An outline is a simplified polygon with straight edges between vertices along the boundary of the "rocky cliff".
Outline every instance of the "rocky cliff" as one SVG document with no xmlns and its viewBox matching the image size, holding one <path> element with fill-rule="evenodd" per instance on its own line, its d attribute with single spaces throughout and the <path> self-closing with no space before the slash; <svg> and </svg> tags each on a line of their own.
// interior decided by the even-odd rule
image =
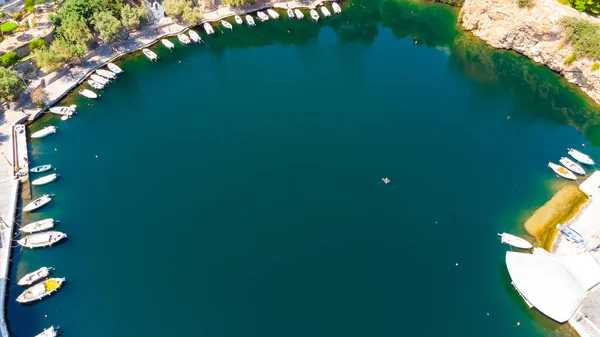
<svg viewBox="0 0 600 337">
<path fill-rule="evenodd" d="M 589 19 L 600 25 L 600 20 L 578 12 L 574 9 L 560 4 L 555 0 L 533 0 L 534 6 L 527 8 L 519 7 L 518 0 L 466 0 L 461 11 L 460 19 L 463 27 L 496 48 L 511 49 L 549 67 L 564 76 L 568 81 L 577 85 L 594 100 L 600 104 L 600 70 L 592 71 L 592 65 L 599 61 L 581 57 L 566 66 L 564 61 L 573 54 L 573 48 L 565 41 L 566 29 L 559 24 L 559 20 L 566 16 L 570 16 Z"/>
</svg>

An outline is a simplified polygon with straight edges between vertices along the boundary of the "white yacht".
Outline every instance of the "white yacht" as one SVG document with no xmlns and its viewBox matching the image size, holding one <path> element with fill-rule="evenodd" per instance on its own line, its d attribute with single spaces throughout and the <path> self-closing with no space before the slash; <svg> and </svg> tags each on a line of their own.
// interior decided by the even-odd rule
<svg viewBox="0 0 600 337">
<path fill-rule="evenodd" d="M 48 247 L 68 237 L 66 234 L 58 231 L 46 231 L 29 235 L 17 241 L 21 246 L 28 248 L 39 248 Z"/>
<path fill-rule="evenodd" d="M 314 9 L 311 9 L 310 12 L 311 17 L 314 21 L 318 21 L 319 20 L 319 16 L 318 12 Z"/>
<path fill-rule="evenodd" d="M 123 72 L 123 70 L 115 64 L 109 62 L 107 65 L 108 69 L 116 74 L 124 73 Z"/>
<path fill-rule="evenodd" d="M 334 13 L 338 14 L 342 12 L 341 8 L 338 3 L 334 2 L 333 1 L 332 6 Z"/>
<path fill-rule="evenodd" d="M 288 8 L 287 11 L 288 18 L 293 19 L 295 17 L 294 12 L 293 10 Z"/>
<path fill-rule="evenodd" d="M 267 8 L 267 13 L 274 19 L 279 19 L 280 16 L 279 15 L 276 11 L 270 8 L 268 10 Z"/>
<path fill-rule="evenodd" d="M 90 86 L 96 89 L 100 90 L 104 89 L 104 85 L 91 79 L 88 79 L 87 82 Z"/>
<path fill-rule="evenodd" d="M 93 74 L 89 77 L 93 80 L 105 86 L 106 85 L 110 82 L 108 79 L 103 77 L 96 74 Z"/>
<path fill-rule="evenodd" d="M 588 165 L 593 165 L 595 164 L 593 160 L 587 155 L 577 150 L 573 149 L 569 148 L 571 149 L 568 149 L 568 154 L 576 160 L 581 163 Z"/>
<path fill-rule="evenodd" d="M 142 51 L 147 58 L 152 61 L 157 61 L 158 59 L 158 55 L 149 49 L 147 48 L 142 49 Z"/>
<path fill-rule="evenodd" d="M 52 107 L 48 110 L 51 112 L 58 115 L 63 115 L 70 116 L 76 113 L 76 105 L 72 105 L 68 107 L 66 106 L 58 106 Z"/>
<path fill-rule="evenodd" d="M 36 199 L 32 202 L 28 204 L 23 208 L 23 212 L 30 212 L 38 209 L 51 202 L 54 195 L 46 194 L 45 194 L 41 197 Z"/>
<path fill-rule="evenodd" d="M 577 180 L 577 178 L 573 172 L 572 172 L 560 165 L 554 164 L 556 163 L 548 162 L 548 167 L 552 169 L 556 174 L 566 179 L 573 180 Z"/>
<path fill-rule="evenodd" d="M 30 273 L 29 273 L 24 276 L 18 281 L 18 285 L 23 286 L 29 286 L 38 281 L 49 276 L 54 269 L 52 268 L 46 267 L 42 267 Z"/>
<path fill-rule="evenodd" d="M 33 133 L 31 136 L 31 138 L 42 138 L 54 133 L 56 133 L 57 129 L 57 127 L 53 126 L 49 126 L 44 128 L 43 129 Z"/>
<path fill-rule="evenodd" d="M 304 17 L 304 16 L 300 9 L 295 9 L 294 12 L 297 19 L 303 19 Z"/>
<path fill-rule="evenodd" d="M 54 337 L 58 336 L 58 335 L 60 328 L 56 328 L 53 326 L 51 326 L 43 331 L 43 332 L 35 336 L 36 337 Z"/>
<path fill-rule="evenodd" d="M 566 157 L 560 157 L 562 158 L 558 161 L 568 169 L 573 172 L 580 175 L 585 175 L 585 171 L 582 166 L 574 162 L 570 159 Z"/>
<path fill-rule="evenodd" d="M 190 37 L 191 40 L 196 43 L 201 43 L 202 40 L 199 34 L 193 30 L 189 30 L 188 33 Z"/>
<path fill-rule="evenodd" d="M 259 12 L 258 10 L 257 15 L 259 19 L 260 20 L 264 22 L 269 20 L 269 18 L 264 12 L 260 11 Z"/>
<path fill-rule="evenodd" d="M 37 221 L 28 224 L 22 227 L 20 227 L 19 231 L 23 233 L 35 233 L 40 232 L 54 228 L 55 220 L 51 218 L 41 220 Z"/>
<path fill-rule="evenodd" d="M 254 20 L 252 16 L 250 15 L 246 15 L 246 20 L 249 26 L 254 26 L 256 25 Z"/>
<path fill-rule="evenodd" d="M 88 89 L 82 89 L 84 90 L 80 90 L 79 93 L 80 94 L 85 97 L 92 99 L 96 99 L 98 96 L 96 93 Z"/>
<path fill-rule="evenodd" d="M 44 185 L 54 181 L 60 177 L 58 174 L 55 173 L 42 177 L 36 179 L 31 182 L 32 185 L 37 186 Z"/>
<path fill-rule="evenodd" d="M 101 76 L 110 79 L 116 79 L 116 74 L 108 70 L 102 69 L 98 69 L 94 71 Z"/>
<path fill-rule="evenodd" d="M 220 21 L 223 26 L 228 29 L 233 30 L 233 28 L 232 24 L 224 20 L 222 20 Z"/>
<path fill-rule="evenodd" d="M 211 23 L 205 22 L 203 26 L 207 34 L 211 35 L 215 33 L 213 27 L 209 24 Z"/>
<path fill-rule="evenodd" d="M 43 165 L 34 167 L 30 169 L 30 172 L 37 173 L 39 173 L 47 171 L 51 169 L 53 167 L 49 164 L 47 165 Z"/>
<path fill-rule="evenodd" d="M 235 15 L 234 19 L 236 23 L 236 24 L 241 25 L 243 24 L 243 20 L 242 19 L 239 15 Z"/>
<path fill-rule="evenodd" d="M 177 36 L 178 39 L 181 43 L 186 45 L 191 43 L 191 41 L 189 37 L 183 33 L 179 34 Z"/>
<path fill-rule="evenodd" d="M 501 237 L 501 242 L 517 248 L 524 249 L 531 249 L 533 248 L 532 244 L 524 239 L 521 238 L 511 234 L 505 233 L 501 233 L 503 234 L 497 234 Z"/>
<path fill-rule="evenodd" d="M 324 6 L 320 7 L 321 11 L 325 17 L 329 17 L 331 16 L 331 12 Z"/>
<path fill-rule="evenodd" d="M 170 50 L 174 49 L 175 47 L 175 45 L 170 41 L 168 39 L 164 38 L 165 39 L 161 39 L 161 43 L 167 48 Z"/>
<path fill-rule="evenodd" d="M 65 278 L 51 278 L 41 283 L 39 283 L 25 290 L 22 294 L 17 297 L 16 301 L 20 303 L 28 303 L 36 301 L 41 299 L 59 290 L 64 282 L 65 282 Z"/>
</svg>

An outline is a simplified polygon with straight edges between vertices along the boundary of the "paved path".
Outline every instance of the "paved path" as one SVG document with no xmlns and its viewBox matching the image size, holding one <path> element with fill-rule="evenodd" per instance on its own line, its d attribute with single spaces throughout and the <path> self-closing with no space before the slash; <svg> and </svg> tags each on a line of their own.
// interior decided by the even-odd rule
<svg viewBox="0 0 600 337">
<path fill-rule="evenodd" d="M 8 282 L 8 275 L 10 264 L 10 258 L 12 238 L 13 228 L 18 191 L 18 187 L 19 181 L 9 178 L 0 181 L 0 214 L 0 303 L 0 335 L 3 337 L 10 337 L 6 323 L 5 307 Z"/>
</svg>

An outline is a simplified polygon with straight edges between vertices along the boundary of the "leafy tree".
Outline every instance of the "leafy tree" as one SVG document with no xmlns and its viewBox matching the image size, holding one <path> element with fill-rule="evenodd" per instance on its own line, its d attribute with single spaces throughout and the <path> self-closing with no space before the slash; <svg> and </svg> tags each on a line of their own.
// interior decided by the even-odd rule
<svg viewBox="0 0 600 337">
<path fill-rule="evenodd" d="M 189 24 L 193 26 L 200 24 L 201 21 L 203 16 L 203 13 L 201 9 L 197 7 L 192 8 L 190 7 L 186 7 L 183 12 L 182 17 L 183 20 Z"/>
<path fill-rule="evenodd" d="M 120 21 L 116 18 L 109 12 L 99 12 L 94 14 L 93 21 L 95 29 L 99 34 L 102 39 L 106 42 L 111 42 L 117 39 L 123 27 Z"/>
<path fill-rule="evenodd" d="M 143 15 L 143 11 L 139 8 L 132 7 L 128 4 L 127 4 L 121 8 L 121 21 L 124 27 L 130 30 L 135 30 L 139 28 Z"/>
<path fill-rule="evenodd" d="M 14 98 L 25 86 L 21 79 L 16 71 L 4 68 L 0 68 L 0 102 L 4 102 L 6 101 L 13 100 Z"/>
<path fill-rule="evenodd" d="M 58 26 L 57 27 L 61 25 L 62 20 L 59 14 L 51 13 L 48 15 L 48 19 L 54 26 Z"/>
<path fill-rule="evenodd" d="M 89 51 L 88 47 L 85 43 L 81 42 L 74 42 L 68 41 L 64 39 L 57 39 L 50 45 L 50 52 L 56 54 L 62 62 L 67 61 L 72 61 L 81 60 Z"/>
<path fill-rule="evenodd" d="M 253 4 L 256 2 L 253 0 L 222 0 L 222 3 L 226 5 L 233 6 L 239 6 L 237 7 L 244 6 Z"/>
<path fill-rule="evenodd" d="M 181 18 L 186 8 L 192 8 L 192 4 L 191 1 L 183 0 L 164 0 L 162 4 L 166 15 L 175 18 Z"/>
<path fill-rule="evenodd" d="M 82 21 L 66 21 L 61 26 L 56 29 L 56 33 L 57 39 L 63 39 L 68 42 L 77 43 L 82 43 L 88 46 L 93 42 L 93 37 L 87 25 Z"/>
<path fill-rule="evenodd" d="M 41 107 L 45 106 L 46 102 L 48 99 L 47 95 L 43 88 L 37 88 L 31 93 L 30 97 L 32 101 L 35 105 L 37 107 Z"/>
<path fill-rule="evenodd" d="M 121 14 L 121 12 L 123 5 L 123 0 L 102 0 L 102 4 L 104 8 L 116 17 L 118 18 Z"/>
<path fill-rule="evenodd" d="M 0 63 L 5 67 L 9 67 L 17 63 L 19 59 L 19 57 L 15 52 L 11 51 L 12 52 L 8 52 L 0 57 Z"/>
<path fill-rule="evenodd" d="M 25 10 L 30 13 L 34 11 L 35 0 L 25 0 L 24 3 Z"/>
<path fill-rule="evenodd" d="M 90 21 L 94 14 L 94 13 L 103 11 L 107 9 L 107 5 L 104 0 L 66 0 L 62 6 L 59 11 L 59 16 L 63 22 L 72 21 L 85 21 L 86 23 Z"/>
<path fill-rule="evenodd" d="M 63 63 L 63 59 L 57 54 L 51 51 L 49 47 L 43 47 L 33 52 L 33 57 L 35 62 L 38 67 L 47 71 L 53 71 L 59 68 Z M 52 44 L 54 45 L 58 39 Z"/>
<path fill-rule="evenodd" d="M 31 52 L 37 49 L 44 47 L 46 43 L 44 39 L 36 39 L 29 42 L 29 48 L 30 52 Z"/>
</svg>

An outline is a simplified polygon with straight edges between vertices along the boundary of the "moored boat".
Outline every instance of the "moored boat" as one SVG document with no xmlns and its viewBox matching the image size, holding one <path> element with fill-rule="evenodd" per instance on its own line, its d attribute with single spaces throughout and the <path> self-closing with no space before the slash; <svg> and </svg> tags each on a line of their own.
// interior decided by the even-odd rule
<svg viewBox="0 0 600 337">
<path fill-rule="evenodd" d="M 295 9 L 294 12 L 297 19 L 303 19 L 304 17 L 304 16 L 300 9 Z"/>
<path fill-rule="evenodd" d="M 42 138 L 54 133 L 56 133 L 57 129 L 57 127 L 53 126 L 49 126 L 44 128 L 43 129 L 33 133 L 31 136 L 31 138 Z"/>
<path fill-rule="evenodd" d="M 42 177 L 36 179 L 31 182 L 32 185 L 37 186 L 44 185 L 54 181 L 60 177 L 58 174 L 55 173 Z"/>
<path fill-rule="evenodd" d="M 29 235 L 17 241 L 21 246 L 28 248 L 39 248 L 48 247 L 68 237 L 66 234 L 58 231 L 47 231 L 45 232 L 41 232 Z"/>
<path fill-rule="evenodd" d="M 178 34 L 177 37 L 178 39 L 181 43 L 186 45 L 191 43 L 191 41 L 189 37 L 186 34 L 182 33 L 180 34 Z"/>
<path fill-rule="evenodd" d="M 280 17 L 278 13 L 274 10 L 270 8 L 268 10 L 267 8 L 267 13 L 274 19 L 278 19 Z"/>
<path fill-rule="evenodd" d="M 311 9 L 310 12 L 311 17 L 314 21 L 318 21 L 319 20 L 319 16 L 318 12 L 314 9 Z"/>
<path fill-rule="evenodd" d="M 96 99 L 98 96 L 96 93 L 88 89 L 84 89 L 79 91 L 79 94 L 85 97 L 92 99 Z"/>
<path fill-rule="evenodd" d="M 239 15 L 235 15 L 234 19 L 236 23 L 236 24 L 241 25 L 243 24 L 243 20 L 242 19 Z"/>
<path fill-rule="evenodd" d="M 161 39 L 161 43 L 170 50 L 174 49 L 175 47 L 175 46 L 172 42 L 165 38 L 166 39 Z"/>
<path fill-rule="evenodd" d="M 581 163 L 588 165 L 593 165 L 595 164 L 593 160 L 587 155 L 577 150 L 569 148 L 568 150 L 568 154 L 576 160 Z"/>
<path fill-rule="evenodd" d="M 19 231 L 23 233 L 35 233 L 40 232 L 54 228 L 55 220 L 51 218 L 41 220 L 37 221 L 28 224 L 22 227 L 20 227 Z"/>
<path fill-rule="evenodd" d="M 115 64 L 109 62 L 107 65 L 107 67 L 108 69 L 116 74 L 124 73 L 123 72 L 123 70 Z"/>
<path fill-rule="evenodd" d="M 116 79 L 116 74 L 108 70 L 102 69 L 96 69 L 95 72 L 99 75 L 106 78 L 111 79 Z"/>
<path fill-rule="evenodd" d="M 334 2 L 333 1 L 332 6 L 334 13 L 338 14 L 342 12 L 341 8 L 338 3 Z"/>
<path fill-rule="evenodd" d="M 68 107 L 66 106 L 56 106 L 49 108 L 49 111 L 55 114 L 59 115 L 63 115 L 70 116 L 76 113 L 76 105 L 72 105 Z"/>
<path fill-rule="evenodd" d="M 211 23 L 205 22 L 203 25 L 204 28 L 207 34 L 211 35 L 215 33 L 213 27 L 209 24 Z"/>
<path fill-rule="evenodd" d="M 562 166 L 551 162 L 548 162 L 548 167 L 552 169 L 555 173 L 562 177 L 566 179 L 573 180 L 577 180 L 577 178 L 574 173 L 570 171 Z"/>
<path fill-rule="evenodd" d="M 43 331 L 43 332 L 35 336 L 36 337 L 54 337 L 58 336 L 58 335 L 60 328 L 56 328 L 53 326 L 51 326 Z"/>
<path fill-rule="evenodd" d="M 143 48 L 142 51 L 147 58 L 152 61 L 157 61 L 158 59 L 158 55 L 149 49 L 147 48 Z"/>
<path fill-rule="evenodd" d="M 571 228 L 560 224 L 556 224 L 558 225 L 556 226 L 559 230 L 566 238 L 569 242 L 580 244 L 584 242 L 584 240 L 582 236 L 578 232 Z"/>
<path fill-rule="evenodd" d="M 258 10 L 257 15 L 259 19 L 260 20 L 264 22 L 269 20 L 269 18 L 264 12 L 260 11 L 259 12 Z"/>
<path fill-rule="evenodd" d="M 247 22 L 249 26 L 254 26 L 256 25 L 254 20 L 252 16 L 250 15 L 246 15 L 246 17 L 245 17 Z"/>
<path fill-rule="evenodd" d="M 39 173 L 47 171 L 51 169 L 53 167 L 49 164 L 45 165 L 43 165 L 34 167 L 30 169 L 30 172 L 37 173 Z"/>
<path fill-rule="evenodd" d="M 503 234 L 498 234 L 501 238 L 501 242 L 517 248 L 524 249 L 529 249 L 533 248 L 532 244 L 524 239 L 521 238 L 511 234 L 505 233 L 501 233 Z"/>
<path fill-rule="evenodd" d="M 96 74 L 92 74 L 91 76 L 90 74 L 90 78 L 95 81 L 103 85 L 107 85 L 110 81 L 110 80 L 106 78 Z"/>
<path fill-rule="evenodd" d="M 325 17 L 329 17 L 331 16 L 331 12 L 324 6 L 320 7 L 321 11 Z"/>
<path fill-rule="evenodd" d="M 100 90 L 104 89 L 104 85 L 91 79 L 88 79 L 87 82 L 90 86 L 96 89 Z"/>
<path fill-rule="evenodd" d="M 41 299 L 59 290 L 64 282 L 65 282 L 65 278 L 51 278 L 41 283 L 39 283 L 25 290 L 22 294 L 17 297 L 16 301 L 20 303 L 28 303 L 36 301 Z"/>
<path fill-rule="evenodd" d="M 23 212 L 30 212 L 40 208 L 52 201 L 52 197 L 55 195 L 45 194 L 41 197 L 36 199 L 32 202 L 28 204 L 23 208 Z"/>
<path fill-rule="evenodd" d="M 287 11 L 288 18 L 292 19 L 293 18 L 295 17 L 294 12 L 293 10 L 288 8 Z"/>
<path fill-rule="evenodd" d="M 561 164 L 571 171 L 577 174 L 581 175 L 585 175 L 585 171 L 582 166 L 574 162 L 568 158 L 566 157 L 562 157 L 559 161 Z"/>
<path fill-rule="evenodd" d="M 54 269 L 52 268 L 46 267 L 42 267 L 40 268 L 27 274 L 18 280 L 18 285 L 23 286 L 29 286 L 38 281 L 49 276 Z"/>
<path fill-rule="evenodd" d="M 224 20 L 222 20 L 220 21 L 223 26 L 228 29 L 233 30 L 233 28 L 232 24 Z"/>
<path fill-rule="evenodd" d="M 202 40 L 199 34 L 193 30 L 189 30 L 188 33 L 190 37 L 191 40 L 196 43 L 200 43 Z"/>
</svg>

